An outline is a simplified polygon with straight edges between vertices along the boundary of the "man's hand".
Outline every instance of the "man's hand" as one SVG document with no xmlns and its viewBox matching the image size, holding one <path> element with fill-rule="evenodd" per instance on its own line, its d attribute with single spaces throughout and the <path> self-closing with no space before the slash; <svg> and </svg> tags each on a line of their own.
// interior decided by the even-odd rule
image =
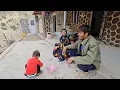
<svg viewBox="0 0 120 90">
<path fill-rule="evenodd" d="M 56 46 L 56 49 L 60 47 L 58 46 Z"/>
<path fill-rule="evenodd" d="M 70 57 L 67 61 L 68 64 L 71 64 L 73 61 L 73 57 Z"/>
<path fill-rule="evenodd" d="M 52 49 L 55 50 L 60 47 L 58 46 L 57 46 Z"/>
<path fill-rule="evenodd" d="M 66 52 L 66 47 L 64 47 L 62 52 L 63 56 Z"/>
</svg>

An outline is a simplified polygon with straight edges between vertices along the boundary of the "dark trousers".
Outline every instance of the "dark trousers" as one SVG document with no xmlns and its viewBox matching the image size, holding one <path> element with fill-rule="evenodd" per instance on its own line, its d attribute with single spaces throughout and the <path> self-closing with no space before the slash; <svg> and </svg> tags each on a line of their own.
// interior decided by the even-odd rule
<svg viewBox="0 0 120 90">
<path fill-rule="evenodd" d="M 89 65 L 85 65 L 80 64 L 76 65 L 79 67 L 78 68 L 85 72 L 88 72 L 90 70 L 95 70 L 96 69 L 94 65 L 93 64 Z"/>
<path fill-rule="evenodd" d="M 78 68 L 85 72 L 88 72 L 90 70 L 95 70 L 96 69 L 94 65 L 93 64 L 89 65 L 85 65 L 80 64 L 76 65 L 79 67 Z M 82 56 L 79 54 L 77 54 L 77 50 L 73 49 L 69 49 L 68 52 L 70 53 L 70 57 L 75 56 Z"/>
<path fill-rule="evenodd" d="M 40 67 L 41 66 L 37 65 L 37 74 L 40 73 Z M 25 70 L 27 67 L 27 63 L 25 66 Z"/>
<path fill-rule="evenodd" d="M 53 50 L 53 56 L 55 57 L 59 56 L 58 55 L 60 51 L 60 48 L 55 49 L 57 50 Z M 55 47 L 58 46 L 58 43 L 55 43 Z M 57 56 L 56 55 L 57 53 Z"/>
</svg>

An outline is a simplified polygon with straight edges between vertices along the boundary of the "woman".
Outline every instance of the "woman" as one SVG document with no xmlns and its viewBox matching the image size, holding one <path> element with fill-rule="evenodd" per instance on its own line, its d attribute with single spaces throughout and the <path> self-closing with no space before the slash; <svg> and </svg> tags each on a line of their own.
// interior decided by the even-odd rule
<svg viewBox="0 0 120 90">
<path fill-rule="evenodd" d="M 62 36 L 60 38 L 60 42 L 55 44 L 55 48 L 53 49 L 53 53 L 54 57 L 58 57 L 60 61 L 64 61 L 65 58 L 64 57 L 62 54 L 62 50 L 64 46 L 66 46 L 70 44 L 70 40 L 68 36 L 67 37 L 67 33 L 66 29 L 62 29 L 62 34 L 61 32 Z"/>
</svg>

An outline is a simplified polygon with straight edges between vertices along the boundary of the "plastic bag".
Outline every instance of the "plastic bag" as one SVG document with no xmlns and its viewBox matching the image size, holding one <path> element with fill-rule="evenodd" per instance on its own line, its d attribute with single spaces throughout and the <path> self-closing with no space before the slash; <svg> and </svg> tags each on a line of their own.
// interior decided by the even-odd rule
<svg viewBox="0 0 120 90">
<path fill-rule="evenodd" d="M 49 72 L 50 73 L 55 72 L 58 68 L 56 65 L 52 64 L 51 60 L 52 62 L 51 58 L 48 62 L 47 69 Z"/>
</svg>

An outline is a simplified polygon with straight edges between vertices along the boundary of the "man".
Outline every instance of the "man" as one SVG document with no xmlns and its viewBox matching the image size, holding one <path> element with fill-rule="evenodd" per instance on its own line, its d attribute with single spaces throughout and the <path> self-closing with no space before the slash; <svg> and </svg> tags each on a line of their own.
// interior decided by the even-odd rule
<svg viewBox="0 0 120 90">
<path fill-rule="evenodd" d="M 63 53 L 65 53 L 67 49 L 77 49 L 77 54 L 79 55 L 72 56 L 67 60 L 68 64 L 72 64 L 70 63 L 75 62 L 76 65 L 77 63 L 77 67 L 83 71 L 84 72 L 80 74 L 81 77 L 85 77 L 88 73 L 89 70 L 92 70 L 99 69 L 101 62 L 101 54 L 99 45 L 97 41 L 94 37 L 90 35 L 91 33 L 91 29 L 89 25 L 83 25 L 79 27 L 78 34 L 79 39 L 75 44 L 66 46 L 65 48 L 64 46 Z"/>
</svg>

